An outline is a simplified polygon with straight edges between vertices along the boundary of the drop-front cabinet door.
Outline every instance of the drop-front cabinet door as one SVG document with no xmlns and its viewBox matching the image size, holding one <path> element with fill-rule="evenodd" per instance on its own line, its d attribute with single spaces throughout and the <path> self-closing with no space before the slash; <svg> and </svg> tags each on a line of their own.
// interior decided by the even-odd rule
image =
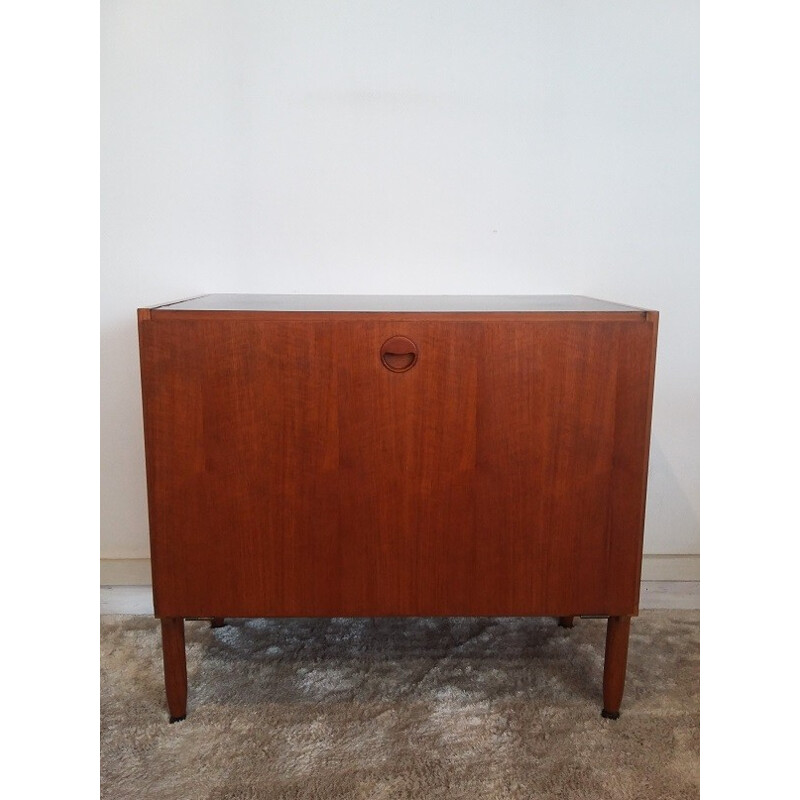
<svg viewBox="0 0 800 800">
<path fill-rule="evenodd" d="M 188 318 L 175 311 L 140 321 L 154 592 L 158 616 L 629 614 L 637 612 L 655 325 L 644 313 L 604 322 L 601 314 L 435 315 L 350 314 L 195 314 Z M 406 337 L 415 353 L 380 355 L 392 337 Z"/>
</svg>

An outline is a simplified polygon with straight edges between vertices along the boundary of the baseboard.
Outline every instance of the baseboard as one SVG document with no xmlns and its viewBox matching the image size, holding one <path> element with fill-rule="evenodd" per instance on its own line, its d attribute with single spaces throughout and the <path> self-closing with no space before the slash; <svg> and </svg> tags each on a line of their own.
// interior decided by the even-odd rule
<svg viewBox="0 0 800 800">
<path fill-rule="evenodd" d="M 643 556 L 642 581 L 700 581 L 700 555 L 649 555 Z M 101 559 L 101 586 L 150 586 L 152 582 L 150 559 Z"/>
<path fill-rule="evenodd" d="M 644 554 L 642 565 L 642 581 L 700 581 L 700 555 L 676 555 Z"/>
<path fill-rule="evenodd" d="M 100 559 L 100 582 L 102 586 L 152 586 L 152 580 L 150 559 Z"/>
</svg>

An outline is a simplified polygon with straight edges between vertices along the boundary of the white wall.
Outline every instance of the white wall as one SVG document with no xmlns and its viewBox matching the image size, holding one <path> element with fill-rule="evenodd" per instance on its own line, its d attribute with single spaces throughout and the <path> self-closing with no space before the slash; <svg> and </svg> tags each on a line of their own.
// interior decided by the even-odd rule
<svg viewBox="0 0 800 800">
<path fill-rule="evenodd" d="M 208 292 L 329 293 L 577 293 L 658 309 L 661 315 L 645 552 L 687 554 L 699 553 L 698 0 L 361 1 L 351 0 L 104 0 L 102 7 L 102 557 L 147 558 L 148 546 L 135 308 Z"/>
</svg>

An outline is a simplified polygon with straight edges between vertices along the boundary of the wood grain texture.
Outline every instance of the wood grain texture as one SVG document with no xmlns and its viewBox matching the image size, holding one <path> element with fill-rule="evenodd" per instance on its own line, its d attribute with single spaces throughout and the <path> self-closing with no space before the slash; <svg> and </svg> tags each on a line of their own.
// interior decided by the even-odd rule
<svg viewBox="0 0 800 800">
<path fill-rule="evenodd" d="M 637 614 L 657 315 L 652 312 L 560 314 L 353 314 L 171 311 L 163 309 L 139 315 L 155 610 L 158 616 L 551 615 L 597 614 L 620 616 Z M 418 348 L 417 361 L 407 372 L 393 373 L 381 364 L 380 347 L 393 336 L 407 336 Z"/>
</svg>

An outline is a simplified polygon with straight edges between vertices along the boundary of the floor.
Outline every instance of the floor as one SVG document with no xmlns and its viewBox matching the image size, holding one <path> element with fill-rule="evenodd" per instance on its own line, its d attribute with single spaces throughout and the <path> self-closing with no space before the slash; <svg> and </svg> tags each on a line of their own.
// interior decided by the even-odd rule
<svg viewBox="0 0 800 800">
<path fill-rule="evenodd" d="M 449 800 L 558 798 L 564 800 L 697 800 L 699 793 L 699 659 L 699 610 L 643 610 L 633 626 L 621 719 L 602 719 L 602 667 L 607 628 L 603 619 L 582 619 L 567 630 L 542 617 L 403 619 L 234 619 L 218 629 L 201 620 L 185 624 L 189 697 L 186 719 L 175 726 L 168 723 L 158 623 L 152 616 L 108 615 L 100 617 L 101 797 L 105 800 L 255 800 L 355 800 L 366 798 Z M 661 600 L 683 594 L 663 592 Z"/>
<path fill-rule="evenodd" d="M 641 586 L 640 609 L 674 609 L 691 610 L 700 608 L 700 590 L 698 581 L 643 581 Z M 101 586 L 100 614 L 112 614 L 153 615 L 152 591 L 150 586 Z"/>
</svg>

